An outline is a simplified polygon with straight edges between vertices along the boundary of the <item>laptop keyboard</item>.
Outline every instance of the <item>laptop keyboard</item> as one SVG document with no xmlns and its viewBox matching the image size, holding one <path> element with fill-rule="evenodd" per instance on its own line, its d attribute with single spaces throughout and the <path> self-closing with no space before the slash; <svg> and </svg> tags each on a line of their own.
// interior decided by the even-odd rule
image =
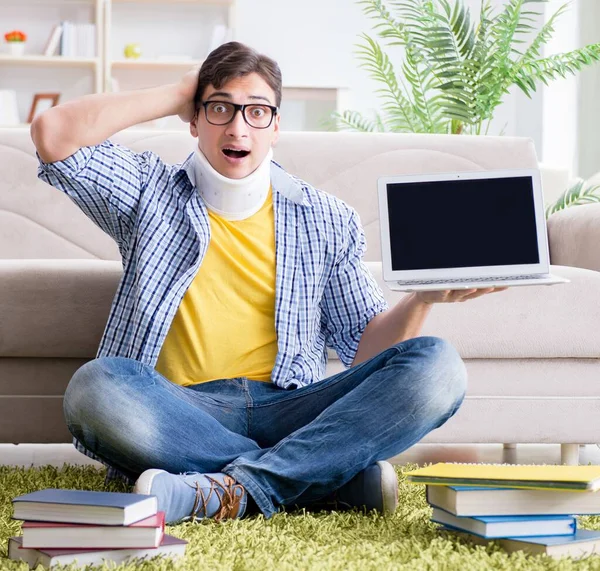
<svg viewBox="0 0 600 571">
<path fill-rule="evenodd" d="M 520 275 L 518 276 L 488 277 L 472 278 L 450 279 L 419 280 L 403 281 L 396 282 L 403 285 L 418 284 L 435 284 L 458 283 L 466 283 L 489 282 L 491 281 L 496 282 L 519 280 L 541 279 L 546 276 L 534 275 Z"/>
</svg>

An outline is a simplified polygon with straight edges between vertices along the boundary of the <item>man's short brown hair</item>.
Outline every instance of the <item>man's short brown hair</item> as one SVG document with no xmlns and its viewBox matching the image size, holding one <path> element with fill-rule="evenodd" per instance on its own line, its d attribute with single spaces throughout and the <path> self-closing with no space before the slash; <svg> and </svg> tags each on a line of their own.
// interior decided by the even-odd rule
<svg viewBox="0 0 600 571">
<path fill-rule="evenodd" d="M 232 41 L 221 45 L 211 52 L 203 63 L 199 72 L 199 79 L 194 101 L 197 110 L 200 106 L 206 87 L 213 85 L 215 89 L 219 89 L 225 84 L 232 79 L 256 73 L 262 77 L 275 93 L 275 104 L 278 108 L 281 103 L 282 79 L 280 68 L 274 60 L 239 42 Z"/>
</svg>

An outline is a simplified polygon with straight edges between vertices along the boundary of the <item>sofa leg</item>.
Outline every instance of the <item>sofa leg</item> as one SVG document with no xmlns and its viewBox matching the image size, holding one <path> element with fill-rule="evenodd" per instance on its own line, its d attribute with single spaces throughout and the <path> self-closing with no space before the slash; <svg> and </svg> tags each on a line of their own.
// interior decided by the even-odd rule
<svg viewBox="0 0 600 571">
<path fill-rule="evenodd" d="M 561 444 L 561 464 L 566 465 L 579 465 L 579 444 Z"/>
<path fill-rule="evenodd" d="M 502 463 L 513 464 L 517 463 L 516 461 L 517 447 L 517 443 L 504 443 L 503 446 Z"/>
</svg>

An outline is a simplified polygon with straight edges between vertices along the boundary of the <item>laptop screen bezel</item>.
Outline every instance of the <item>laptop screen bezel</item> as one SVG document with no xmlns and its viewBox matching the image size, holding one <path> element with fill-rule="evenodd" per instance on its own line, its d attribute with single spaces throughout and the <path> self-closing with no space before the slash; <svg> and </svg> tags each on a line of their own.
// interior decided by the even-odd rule
<svg viewBox="0 0 600 571">
<path fill-rule="evenodd" d="M 385 281 L 394 281 L 436 279 L 469 278 L 535 274 L 548 274 L 550 266 L 545 214 L 540 172 L 538 169 L 503 169 L 505 170 L 452 172 L 379 177 L 378 182 L 379 213 L 383 277 Z M 476 266 L 464 268 L 450 268 L 419 270 L 392 270 L 392 264 L 387 195 L 388 184 L 397 184 L 419 182 L 469 180 L 496 178 L 514 178 L 517 177 L 531 177 L 532 182 L 539 264 L 528 264 L 493 266 Z"/>
</svg>

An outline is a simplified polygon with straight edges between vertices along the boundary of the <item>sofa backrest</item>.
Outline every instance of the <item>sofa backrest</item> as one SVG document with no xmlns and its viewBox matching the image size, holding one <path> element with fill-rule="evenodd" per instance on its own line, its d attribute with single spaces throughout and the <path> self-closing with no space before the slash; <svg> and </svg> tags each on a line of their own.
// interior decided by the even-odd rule
<svg viewBox="0 0 600 571">
<path fill-rule="evenodd" d="M 368 248 L 365 259 L 372 262 L 380 259 L 378 211 L 376 185 L 378 176 L 414 173 L 538 167 L 533 141 L 525 138 L 367 133 L 283 132 L 274 150 L 274 158 L 289 172 L 325 191 L 340 197 L 358 211 L 366 233 Z M 119 252 L 114 242 L 97 227 L 63 194 L 37 179 L 37 157 L 27 128 L 5 128 L 0 131 L 0 258 L 82 258 L 119 260 Z M 197 141 L 186 132 L 161 132 L 131 128 L 115 135 L 112 140 L 139 152 L 151 149 L 168 163 L 182 162 L 195 147 Z"/>
</svg>

